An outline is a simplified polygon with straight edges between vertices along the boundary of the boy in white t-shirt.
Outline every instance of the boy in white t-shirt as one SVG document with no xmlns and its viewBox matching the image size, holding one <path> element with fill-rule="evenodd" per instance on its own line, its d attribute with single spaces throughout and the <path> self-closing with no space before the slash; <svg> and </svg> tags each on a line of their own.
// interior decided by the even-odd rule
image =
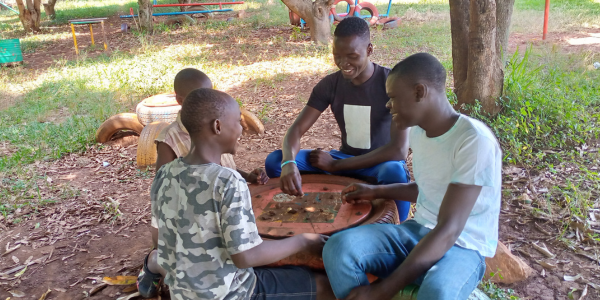
<svg viewBox="0 0 600 300">
<path fill-rule="evenodd" d="M 408 57 L 396 65 L 389 75 L 386 84 L 387 95 L 391 98 L 388 103 L 395 125 L 401 130 L 411 127 L 409 142 L 413 152 L 413 170 L 416 182 L 375 186 L 354 183 L 342 192 L 344 202 L 353 203 L 359 199 L 366 200 L 381 198 L 406 200 L 417 204 L 415 218 L 400 225 L 384 224 L 361 226 L 333 235 L 326 244 L 323 253 L 325 267 L 337 299 L 390 299 L 407 285 L 413 283 L 421 286 L 417 299 L 467 299 L 485 273 L 485 258 L 494 256 L 498 240 L 498 222 L 501 198 L 501 173 L 502 155 L 498 142 L 489 128 L 481 122 L 456 112 L 447 100 L 445 90 L 446 70 L 436 58 L 426 53 L 420 53 Z M 381 279 L 370 285 L 365 274 L 370 273 Z"/>
</svg>

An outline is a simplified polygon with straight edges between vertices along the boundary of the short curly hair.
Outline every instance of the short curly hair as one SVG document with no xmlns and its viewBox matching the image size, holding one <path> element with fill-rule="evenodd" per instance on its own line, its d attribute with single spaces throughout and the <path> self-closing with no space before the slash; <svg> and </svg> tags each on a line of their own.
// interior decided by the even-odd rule
<svg viewBox="0 0 600 300">
<path fill-rule="evenodd" d="M 422 80 L 427 82 L 439 91 L 443 91 L 445 89 L 446 75 L 446 70 L 439 60 L 431 54 L 425 53 L 416 53 L 406 58 L 394 66 L 387 78 L 394 76 L 398 76 L 402 78 L 410 78 L 414 81 L 418 81 Z"/>
<path fill-rule="evenodd" d="M 203 72 L 197 69 L 193 68 L 185 68 L 177 73 L 174 80 L 174 90 L 176 94 L 180 97 L 184 98 L 192 91 L 199 88 L 212 88 L 212 83 L 208 76 Z"/>
<path fill-rule="evenodd" d="M 191 91 L 184 101 L 180 112 L 181 116 L 181 121 L 189 134 L 199 133 L 207 123 L 222 117 L 228 102 L 233 97 L 223 92 L 206 88 L 202 88 Z"/>
<path fill-rule="evenodd" d="M 361 38 L 366 38 L 370 39 L 370 32 L 369 25 L 366 21 L 359 17 L 347 17 L 341 21 L 337 26 L 334 32 L 334 37 L 344 37 L 357 36 Z"/>
</svg>

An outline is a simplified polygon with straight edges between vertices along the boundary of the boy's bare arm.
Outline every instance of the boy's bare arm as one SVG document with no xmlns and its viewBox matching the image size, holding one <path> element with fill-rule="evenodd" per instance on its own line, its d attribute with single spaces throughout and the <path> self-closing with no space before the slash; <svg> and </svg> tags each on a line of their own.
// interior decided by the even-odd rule
<svg viewBox="0 0 600 300">
<path fill-rule="evenodd" d="M 321 253 L 327 237 L 319 234 L 311 234 L 307 233 L 280 240 L 265 240 L 259 245 L 249 250 L 236 254 L 230 256 L 237 268 L 247 268 L 266 265 L 276 262 L 289 256 L 301 251 L 307 250 L 313 253 Z"/>
<path fill-rule="evenodd" d="M 365 201 L 363 200 L 371 201 L 377 199 L 396 199 L 416 203 L 419 191 L 416 182 L 409 183 L 402 183 L 382 185 L 352 184 L 342 190 L 342 198 L 343 202 L 352 204 L 358 201 Z"/>
<path fill-rule="evenodd" d="M 157 155 L 156 170 L 159 170 L 163 165 L 168 163 L 176 159 L 177 157 L 175 153 L 171 148 L 170 146 L 163 142 L 158 142 L 157 145 Z"/>
<path fill-rule="evenodd" d="M 400 130 L 392 124 L 390 132 L 391 139 L 389 143 L 366 154 L 352 157 L 344 159 L 334 160 L 329 153 L 319 150 L 314 150 L 310 155 L 310 161 L 312 166 L 319 168 L 328 172 L 336 172 L 346 170 L 354 170 L 372 167 L 384 162 L 391 161 L 398 161 L 405 160 L 408 155 L 408 135 L 409 129 Z"/>
<path fill-rule="evenodd" d="M 282 147 L 282 161 L 287 161 L 294 160 L 300 149 L 300 139 L 306 132 L 317 120 L 322 113 L 318 110 L 309 106 L 305 106 L 285 135 Z M 280 183 L 282 191 L 291 195 L 303 195 L 301 185 L 301 180 L 299 171 L 296 165 L 292 163 L 289 163 L 282 168 L 280 178 Z"/>
<path fill-rule="evenodd" d="M 442 258 L 449 249 L 455 244 L 463 229 L 481 191 L 481 186 L 457 184 L 450 184 L 444 198 L 439 211 L 438 222 L 434 229 L 427 234 L 416 246 L 400 266 L 388 277 L 373 285 L 355 288 L 346 299 L 356 300 L 361 299 L 367 300 L 372 299 L 390 299 L 406 286 L 423 274 Z"/>
</svg>

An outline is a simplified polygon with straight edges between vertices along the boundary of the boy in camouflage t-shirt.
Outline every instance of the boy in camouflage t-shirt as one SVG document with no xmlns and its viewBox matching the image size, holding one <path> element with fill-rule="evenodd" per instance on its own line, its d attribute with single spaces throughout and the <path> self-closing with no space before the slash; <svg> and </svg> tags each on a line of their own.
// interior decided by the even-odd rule
<svg viewBox="0 0 600 300">
<path fill-rule="evenodd" d="M 149 271 L 164 269 L 165 282 L 170 288 L 171 298 L 179 300 L 214 299 L 285 299 L 335 299 L 326 277 L 302 267 L 264 268 L 252 268 L 275 262 L 300 251 L 307 250 L 320 253 L 325 241 L 323 236 L 316 234 L 304 234 L 278 241 L 263 241 L 259 236 L 251 204 L 251 197 L 246 183 L 239 173 L 218 164 L 223 153 L 235 154 L 237 143 L 242 131 L 240 123 L 240 112 L 237 102 L 227 94 L 209 89 L 198 89 L 189 94 L 182 107 L 181 121 L 190 134 L 192 142 L 192 148 L 189 154 L 163 166 L 157 173 L 151 188 L 152 214 L 158 221 L 158 265 L 148 263 Z"/>
</svg>

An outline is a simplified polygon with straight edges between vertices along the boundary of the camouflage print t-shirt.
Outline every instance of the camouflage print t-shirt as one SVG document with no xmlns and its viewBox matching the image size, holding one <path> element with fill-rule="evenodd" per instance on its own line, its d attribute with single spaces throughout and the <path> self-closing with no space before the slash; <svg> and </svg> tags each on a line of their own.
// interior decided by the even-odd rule
<svg viewBox="0 0 600 300">
<path fill-rule="evenodd" d="M 179 158 L 161 167 L 157 173 L 151 188 L 152 214 L 158 221 L 158 262 L 166 271 L 165 283 L 169 285 L 172 299 L 180 300 L 215 299 L 247 299 L 252 293 L 257 280 L 252 268 L 238 270 L 230 256 L 248 250 L 263 243 L 258 233 L 251 204 L 251 197 L 245 180 L 235 171 L 216 164 L 188 165 Z"/>
</svg>

